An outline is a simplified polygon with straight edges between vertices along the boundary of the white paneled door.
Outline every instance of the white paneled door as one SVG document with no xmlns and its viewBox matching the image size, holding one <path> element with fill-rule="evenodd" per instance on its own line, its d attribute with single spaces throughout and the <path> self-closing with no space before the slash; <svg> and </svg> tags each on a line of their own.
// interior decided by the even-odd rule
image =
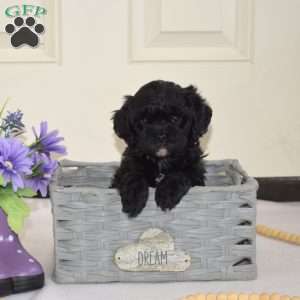
<svg viewBox="0 0 300 300">
<path fill-rule="evenodd" d="M 24 112 L 30 128 L 41 120 L 48 120 L 52 128 L 58 128 L 65 137 L 70 159 L 86 161 L 118 161 L 126 145 L 114 135 L 111 120 L 112 112 L 122 105 L 124 95 L 132 95 L 144 84 L 152 80 L 160 79 L 173 81 L 183 86 L 195 85 L 213 108 L 212 122 L 208 133 L 201 142 L 210 159 L 236 158 L 252 176 L 287 176 L 300 174 L 300 19 L 300 0 L 94 0 L 0 0 L 0 102 L 8 96 L 12 98 L 10 109 L 21 108 Z M 8 6 L 24 5 L 47 6 L 50 13 L 38 19 L 46 28 L 39 47 L 33 49 L 26 45 L 17 49 L 10 47 L 10 36 L 3 30 L 7 23 L 13 21 L 13 17 L 7 17 L 4 12 Z"/>
<path fill-rule="evenodd" d="M 249 61 L 252 57 L 253 35 L 254 0 L 177 0 L 132 0 L 131 13 L 131 57 L 133 61 L 227 61 L 244 60 Z"/>
</svg>

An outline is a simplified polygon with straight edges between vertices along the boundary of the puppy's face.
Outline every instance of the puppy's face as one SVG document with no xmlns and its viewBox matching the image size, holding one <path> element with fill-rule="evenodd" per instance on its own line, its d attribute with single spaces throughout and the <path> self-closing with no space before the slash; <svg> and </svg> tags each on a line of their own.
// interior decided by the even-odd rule
<svg viewBox="0 0 300 300">
<path fill-rule="evenodd" d="M 149 101 L 149 105 L 146 105 L 135 117 L 136 147 L 142 152 L 150 156 L 165 157 L 175 153 L 179 154 L 185 149 L 188 141 L 188 135 L 191 124 L 191 119 L 188 112 L 173 105 L 161 105 L 157 102 L 153 102 Z"/>
<path fill-rule="evenodd" d="M 144 86 L 133 96 L 127 96 L 126 101 L 120 110 L 116 111 L 114 118 L 114 128 L 117 135 L 125 140 L 129 146 L 146 155 L 161 158 L 174 155 L 178 155 L 184 152 L 188 146 L 196 143 L 201 135 L 206 132 L 211 118 L 211 110 L 204 100 L 197 93 L 194 87 L 183 88 L 171 82 L 161 81 L 153 81 Z"/>
</svg>

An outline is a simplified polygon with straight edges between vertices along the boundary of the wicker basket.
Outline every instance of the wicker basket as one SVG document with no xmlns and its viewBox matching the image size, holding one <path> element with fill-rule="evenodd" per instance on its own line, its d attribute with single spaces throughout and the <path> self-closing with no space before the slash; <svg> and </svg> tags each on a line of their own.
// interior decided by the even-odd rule
<svg viewBox="0 0 300 300">
<path fill-rule="evenodd" d="M 121 202 L 117 191 L 109 188 L 111 178 L 117 167 L 117 163 L 87 163 L 67 161 L 63 161 L 51 186 L 51 197 L 54 222 L 55 250 L 55 266 L 54 279 L 60 283 L 93 283 L 120 281 L 125 282 L 152 282 L 175 281 L 212 280 L 248 280 L 256 278 L 256 245 L 255 238 L 256 198 L 257 184 L 255 180 L 247 175 L 237 160 L 223 160 L 219 161 L 207 161 L 207 179 L 205 187 L 193 187 L 174 210 L 166 213 L 156 207 L 154 199 L 154 189 L 151 189 L 147 206 L 137 218 L 129 219 L 121 210 Z M 153 227 L 162 229 L 174 238 L 175 248 L 183 250 L 191 257 L 191 265 L 185 271 L 125 271 L 119 268 L 114 262 L 115 253 L 120 248 L 137 241 L 146 230 Z"/>
</svg>

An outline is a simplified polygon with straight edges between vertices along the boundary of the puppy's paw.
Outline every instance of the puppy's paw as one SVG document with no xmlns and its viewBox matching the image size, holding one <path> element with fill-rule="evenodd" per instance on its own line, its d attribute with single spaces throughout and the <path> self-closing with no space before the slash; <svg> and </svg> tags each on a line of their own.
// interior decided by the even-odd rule
<svg viewBox="0 0 300 300">
<path fill-rule="evenodd" d="M 172 175 L 167 175 L 160 183 L 157 187 L 155 195 L 155 200 L 158 206 L 164 211 L 173 209 L 180 201 L 182 197 L 186 194 L 191 186 L 190 180 L 182 174 L 174 174 Z"/>
<path fill-rule="evenodd" d="M 122 211 L 127 214 L 129 218 L 135 217 L 139 215 L 146 205 L 146 204 L 148 197 L 148 187 L 147 183 L 143 180 L 140 180 L 136 179 L 124 189 L 123 189 L 121 193 L 122 207 Z"/>
<path fill-rule="evenodd" d="M 138 201 L 138 203 L 134 204 L 129 202 L 134 202 L 134 199 L 130 199 L 126 197 L 125 200 L 123 197 L 122 200 L 122 205 L 123 203 L 122 211 L 127 214 L 129 218 L 133 218 L 138 216 L 142 211 L 144 208 L 146 204 L 147 199 L 144 201 Z"/>
</svg>

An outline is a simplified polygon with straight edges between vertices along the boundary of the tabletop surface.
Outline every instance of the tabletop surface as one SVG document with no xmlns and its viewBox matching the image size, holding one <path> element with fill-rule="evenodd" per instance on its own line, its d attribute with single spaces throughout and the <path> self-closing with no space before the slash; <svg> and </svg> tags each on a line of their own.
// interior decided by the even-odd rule
<svg viewBox="0 0 300 300">
<path fill-rule="evenodd" d="M 263 292 L 285 294 L 292 296 L 300 296 L 300 247 L 263 237 L 257 235 L 257 253 L 258 279 L 253 281 L 211 282 L 192 282 L 158 283 L 151 284 L 143 283 L 78 284 L 72 285 L 64 285 L 56 284 L 51 278 L 53 267 L 53 248 L 52 219 L 50 203 L 49 199 L 28 199 L 27 202 L 32 210 L 31 215 L 27 220 L 22 234 L 21 232 L 20 238 L 25 248 L 40 261 L 46 272 L 46 285 L 42 290 L 6 297 L 12 300 L 27 300 L 31 299 L 40 300 L 80 300 L 84 299 L 135 300 L 176 300 L 186 295 L 199 292 L 204 293 L 232 292 L 241 293 Z M 300 233 L 300 202 L 294 203 L 277 203 L 265 201 L 257 201 L 257 223 L 294 233 Z"/>
</svg>

